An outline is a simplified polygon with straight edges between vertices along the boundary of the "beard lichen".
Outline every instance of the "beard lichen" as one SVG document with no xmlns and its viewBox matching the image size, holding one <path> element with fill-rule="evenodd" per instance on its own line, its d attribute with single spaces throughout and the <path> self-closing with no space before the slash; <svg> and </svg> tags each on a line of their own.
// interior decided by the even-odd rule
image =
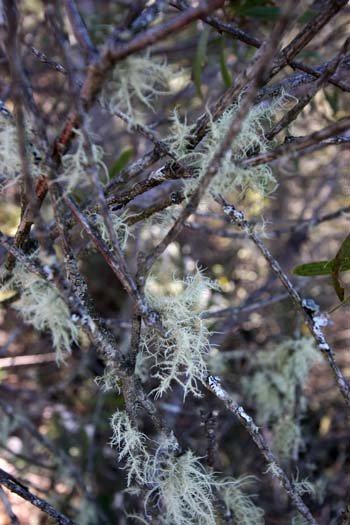
<svg viewBox="0 0 350 525">
<path fill-rule="evenodd" d="M 144 484 L 146 479 L 149 460 L 150 457 L 146 447 L 147 437 L 136 429 L 131 422 L 126 412 L 119 410 L 113 414 L 111 421 L 111 425 L 113 433 L 110 441 L 110 445 L 118 448 L 118 457 L 119 461 L 124 461 L 124 467 L 127 471 L 127 483 L 128 487 L 134 482 Z"/>
<path fill-rule="evenodd" d="M 161 286 L 157 286 L 157 279 L 153 277 L 148 279 L 146 287 L 146 297 L 150 305 L 161 314 L 165 333 L 164 339 L 151 329 L 144 327 L 142 337 L 142 349 L 149 357 L 152 364 L 153 376 L 159 380 L 159 384 L 153 391 L 156 397 L 160 397 L 171 388 L 171 383 L 175 381 L 182 386 L 185 398 L 189 392 L 198 397 L 200 393 L 199 386 L 204 380 L 207 374 L 206 358 L 209 347 L 209 331 L 204 320 L 200 317 L 203 297 L 209 291 L 217 288 L 216 284 L 204 276 L 202 271 L 197 268 L 194 274 L 186 276 L 184 280 L 172 279 L 170 291 L 163 293 Z"/>
<path fill-rule="evenodd" d="M 1 169 L 0 190 L 4 190 L 9 186 L 15 183 L 19 180 L 22 170 L 22 166 L 16 126 L 10 114 L 5 114 L 0 111 L 0 165 Z M 31 129 L 31 126 L 26 122 L 25 130 L 26 140 L 27 157 L 29 170 L 31 175 L 34 179 L 39 177 L 41 173 L 41 169 L 40 164 L 41 156 L 40 152 L 34 144 L 35 140 L 35 131 Z"/>
<path fill-rule="evenodd" d="M 163 58 L 153 57 L 148 53 L 142 56 L 132 56 L 117 64 L 112 74 L 112 78 L 107 84 L 102 94 L 101 98 L 102 106 L 112 114 L 116 111 L 122 111 L 131 119 L 134 124 L 143 122 L 144 118 L 143 113 L 138 107 L 142 106 L 153 112 L 155 99 L 160 95 L 164 95 L 169 93 L 169 79 L 174 73 Z"/>
<path fill-rule="evenodd" d="M 13 305 L 26 323 L 31 324 L 37 331 L 48 331 L 51 333 L 52 341 L 56 354 L 56 360 L 58 364 L 64 361 L 64 353 L 71 353 L 71 348 L 73 344 L 78 342 L 79 330 L 72 317 L 70 310 L 56 288 L 49 282 L 33 273 L 28 272 L 24 266 L 17 262 L 11 278 L 2 286 L 1 291 L 6 291 L 11 290 L 20 292 L 20 297 Z"/>
<path fill-rule="evenodd" d="M 97 168 L 101 177 L 105 177 L 108 181 L 108 171 L 106 166 L 103 161 L 104 151 L 102 147 L 96 144 L 91 143 L 91 159 L 88 154 L 86 146 L 86 141 L 83 132 L 78 129 L 73 129 L 76 139 L 76 143 L 74 153 L 67 153 L 62 156 L 62 162 L 63 172 L 58 176 L 59 181 L 65 184 L 65 191 L 68 193 L 75 189 L 79 185 L 87 185 L 89 182 L 88 170 L 93 166 Z"/>
<path fill-rule="evenodd" d="M 109 216 L 112 224 L 112 227 L 115 233 L 120 244 L 121 250 L 126 248 L 129 236 L 132 236 L 127 222 L 128 216 L 129 218 L 128 212 L 124 212 L 120 214 L 114 212 L 110 212 Z M 108 230 L 103 216 L 97 213 L 95 213 L 90 215 L 92 222 L 98 230 L 103 240 L 109 245 L 110 243 L 110 238 Z"/>
<path fill-rule="evenodd" d="M 254 358 L 254 365 L 257 369 L 250 380 L 243 381 L 243 385 L 249 400 L 255 405 L 257 412 L 256 418 L 259 424 L 272 424 L 274 429 L 274 448 L 282 460 L 286 460 L 298 454 L 302 439 L 301 430 L 299 422 L 295 417 L 296 405 L 301 416 L 305 409 L 305 397 L 301 394 L 308 378 L 312 366 L 322 359 L 321 355 L 315 347 L 313 339 L 309 337 L 303 337 L 297 340 L 289 339 L 281 343 L 275 348 L 266 352 L 261 352 L 259 356 Z"/>
<path fill-rule="evenodd" d="M 127 414 L 119 411 L 112 418 L 113 437 L 110 443 L 119 449 L 118 459 L 125 461 L 125 467 L 128 471 L 128 492 L 139 494 L 139 488 L 130 486 L 132 481 L 137 483 L 141 487 L 145 496 L 144 503 L 145 518 L 149 517 L 149 508 L 158 509 L 159 513 L 159 523 L 163 525 L 216 525 L 219 519 L 217 501 L 218 495 L 225 505 L 226 513 L 234 516 L 235 520 L 243 525 L 263 524 L 263 511 L 255 505 L 250 497 L 244 493 L 252 478 L 246 477 L 237 479 L 231 478 L 218 479 L 216 474 L 207 471 L 197 456 L 190 450 L 181 452 L 173 434 L 162 438 L 153 453 L 149 453 L 145 445 L 151 446 L 151 440 L 134 428 Z M 140 516 L 140 522 L 144 519 Z"/>
<path fill-rule="evenodd" d="M 269 165 L 265 163 L 254 166 L 244 165 L 244 161 L 254 152 L 263 153 L 268 151 L 269 144 L 265 136 L 264 123 L 271 122 L 274 116 L 282 109 L 287 98 L 287 94 L 282 94 L 269 103 L 263 102 L 252 108 L 242 122 L 240 131 L 233 140 L 231 146 L 226 152 L 221 161 L 215 176 L 209 186 L 208 192 L 215 196 L 222 194 L 226 195 L 235 192 L 242 196 L 249 188 L 263 196 L 270 194 L 277 186 L 277 182 Z M 239 110 L 241 102 L 240 96 L 236 103 L 229 107 L 218 120 L 214 121 L 210 115 L 207 134 L 205 138 L 193 152 L 188 152 L 188 162 L 197 170 L 197 178 L 185 180 L 185 195 L 190 195 L 201 181 L 208 169 L 214 157 L 222 145 L 233 121 Z M 192 129 L 182 130 L 182 135 L 190 135 Z M 186 158 L 182 150 L 178 152 L 185 160 Z"/>
</svg>

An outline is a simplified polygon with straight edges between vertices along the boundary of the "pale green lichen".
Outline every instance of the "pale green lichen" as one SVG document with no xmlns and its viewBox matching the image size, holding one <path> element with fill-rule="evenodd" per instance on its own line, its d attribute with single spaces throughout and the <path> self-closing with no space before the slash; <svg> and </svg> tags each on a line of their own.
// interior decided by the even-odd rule
<svg viewBox="0 0 350 525">
<path fill-rule="evenodd" d="M 119 394 L 121 390 L 120 387 L 120 379 L 112 361 L 110 362 L 108 361 L 105 366 L 103 375 L 95 377 L 95 384 L 99 386 L 104 393 L 112 391 L 115 391 Z"/>
<path fill-rule="evenodd" d="M 303 388 L 313 365 L 323 359 L 315 347 L 313 339 L 309 337 L 304 337 L 297 340 L 289 339 L 283 342 L 273 349 L 267 352 L 261 352 L 258 357 L 254 359 L 255 372 L 252 379 L 242 381 L 249 400 L 255 404 L 257 411 L 256 419 L 261 424 L 272 424 L 274 437 L 273 444 L 274 450 L 281 460 L 287 461 L 298 456 L 299 451 L 303 443 L 300 424 L 300 417 L 296 419 L 295 412 L 296 408 L 301 417 L 305 407 L 305 399 L 303 395 Z"/>
<path fill-rule="evenodd" d="M 61 297 L 58 291 L 51 283 L 36 275 L 27 271 L 19 262 L 15 267 L 11 279 L 0 289 L 2 291 L 12 290 L 20 292 L 20 298 L 14 303 L 14 307 L 19 313 L 25 322 L 30 323 L 37 331 L 49 331 L 51 334 L 53 345 L 56 352 L 56 359 L 57 363 L 64 362 L 64 354 L 71 352 L 72 344 L 78 342 L 79 329 L 73 320 L 69 309 L 65 302 Z"/>
<path fill-rule="evenodd" d="M 118 448 L 118 457 L 119 461 L 124 461 L 125 465 L 124 467 L 127 471 L 127 481 L 128 487 L 134 481 L 141 484 L 145 483 L 147 473 L 149 458 L 149 454 L 146 447 L 147 437 L 136 429 L 131 422 L 126 412 L 117 410 L 113 415 L 111 419 L 111 425 L 113 434 L 109 444 Z"/>
<path fill-rule="evenodd" d="M 263 195 L 271 193 L 277 186 L 276 180 L 269 165 L 266 163 L 255 166 L 244 166 L 240 163 L 246 159 L 254 151 L 261 153 L 268 151 L 269 146 L 265 136 L 264 122 L 269 122 L 283 106 L 287 95 L 282 94 L 269 104 L 264 102 L 252 108 L 243 120 L 240 131 L 233 140 L 231 146 L 226 152 L 221 161 L 215 176 L 209 186 L 208 191 L 214 195 L 226 195 L 234 191 L 242 195 L 250 188 Z M 194 158 L 194 166 L 198 171 L 198 179 L 185 180 L 185 193 L 189 195 L 200 182 L 202 178 L 207 172 L 212 160 L 221 147 L 240 107 L 241 102 L 240 97 L 237 102 L 227 109 L 219 119 L 215 121 L 211 118 L 208 127 L 208 133 L 202 144 L 196 150 L 194 157 L 192 152 L 188 155 L 190 160 Z"/>
<path fill-rule="evenodd" d="M 160 522 L 165 525 L 217 525 L 219 517 L 216 504 L 218 495 L 223 501 L 226 508 L 226 514 L 231 513 L 237 522 L 243 525 L 263 525 L 263 511 L 255 505 L 249 496 L 243 493 L 252 479 L 247 477 L 238 479 L 228 478 L 219 481 L 216 475 L 207 471 L 191 450 L 181 453 L 165 441 L 158 449 L 149 465 L 148 474 L 148 484 L 153 487 L 147 494 L 145 504 L 146 511 L 148 502 L 155 504 L 160 510 Z"/>
<path fill-rule="evenodd" d="M 296 421 L 293 414 L 288 414 L 284 417 L 281 417 L 274 426 L 273 431 L 274 429 L 273 447 L 275 452 L 277 453 L 281 460 L 288 460 L 296 455 L 302 444 L 301 428 L 299 422 Z"/>
<path fill-rule="evenodd" d="M 73 153 L 67 153 L 62 156 L 62 164 L 63 170 L 59 177 L 59 181 L 65 183 L 65 191 L 68 193 L 81 184 L 86 186 L 90 181 L 88 171 L 91 167 L 95 167 L 99 170 L 99 175 L 108 179 L 108 171 L 103 161 L 104 151 L 102 147 L 95 144 L 91 144 L 91 155 L 88 154 L 85 137 L 82 131 L 78 129 L 73 130 L 76 140 L 75 149 Z"/>
<path fill-rule="evenodd" d="M 296 386 L 303 387 L 308 377 L 310 370 L 313 365 L 321 360 L 321 355 L 315 348 L 313 340 L 309 337 L 304 337 L 296 340 L 290 339 L 283 342 L 273 349 L 267 352 L 261 352 L 259 356 L 255 358 L 254 365 L 257 370 L 252 379 L 248 381 L 244 381 L 244 387 L 250 400 L 255 403 L 257 410 L 257 418 L 258 422 L 263 423 L 277 419 L 286 413 L 289 409 L 294 407 L 296 398 Z"/>
<path fill-rule="evenodd" d="M 206 471 L 196 456 L 190 451 L 177 455 L 164 446 L 157 451 L 148 470 L 148 484 L 152 487 L 145 498 L 145 506 L 146 512 L 148 503 L 156 505 L 160 511 L 160 520 L 163 525 L 216 525 L 216 518 L 213 503 L 213 486 L 215 482 L 214 476 Z"/>
<path fill-rule="evenodd" d="M 14 121 L 10 115 L 5 115 L 0 112 L 0 164 L 1 170 L 0 189 L 4 189 L 10 185 L 17 182 L 21 174 L 22 168 L 21 157 L 19 151 L 17 132 L 16 126 Z M 32 142 L 35 137 L 35 133 L 27 124 L 25 130 L 27 141 L 27 155 L 30 173 L 34 178 L 39 176 L 41 171 L 38 162 L 41 156 L 39 152 Z"/>
<path fill-rule="evenodd" d="M 18 178 L 21 168 L 21 162 L 18 147 L 16 127 L 9 117 L 1 115 L 0 118 L 0 158 L 1 174 L 7 183 L 15 182 Z"/>
<path fill-rule="evenodd" d="M 173 434 L 163 438 L 158 445 L 154 453 L 150 454 L 145 446 L 151 443 L 146 436 L 133 427 L 129 418 L 125 412 L 118 411 L 112 418 L 113 437 L 110 444 L 119 448 L 119 460 L 125 462 L 125 467 L 128 471 L 128 491 L 139 495 L 139 488 L 130 487 L 131 482 L 135 482 L 141 486 L 145 494 L 144 505 L 146 519 L 150 507 L 158 509 L 159 513 L 158 520 L 161 525 L 216 525 L 218 518 L 216 499 L 218 494 L 224 501 L 227 513 L 231 513 L 237 521 L 243 525 L 259 525 L 263 523 L 263 511 L 254 505 L 253 501 L 244 492 L 251 480 L 247 477 L 239 479 L 227 478 L 219 481 L 214 474 L 207 471 L 192 451 L 181 452 Z M 144 520 L 141 516 L 131 516 L 135 519 Z"/>
<path fill-rule="evenodd" d="M 244 525 L 264 525 L 264 510 L 255 505 L 250 496 L 249 496 L 244 492 L 251 484 L 254 478 L 247 476 L 237 479 L 227 478 L 217 483 L 217 489 L 225 505 L 227 514 L 231 514 L 237 524 Z"/>
<path fill-rule="evenodd" d="M 210 290 L 216 289 L 216 284 L 204 276 L 202 271 L 197 268 L 195 274 L 187 276 L 184 280 L 172 279 L 171 288 L 166 294 L 162 291 L 161 287 L 157 287 L 157 280 L 154 276 L 148 279 L 146 287 L 146 296 L 150 305 L 161 314 L 165 333 L 163 337 L 151 329 L 144 327 L 142 339 L 142 347 L 144 352 L 149 355 L 152 361 L 154 372 L 153 376 L 159 380 L 159 385 L 153 391 L 156 397 L 160 397 L 171 388 L 171 384 L 174 380 L 183 387 L 185 397 L 190 392 L 196 396 L 200 396 L 199 386 L 207 375 L 206 357 L 209 347 L 209 331 L 204 320 L 200 316 L 203 297 Z"/>
<path fill-rule="evenodd" d="M 109 216 L 111 221 L 112 227 L 115 233 L 121 248 L 124 250 L 126 248 L 128 240 L 131 235 L 127 220 L 129 216 L 127 212 L 125 212 L 118 214 L 114 212 L 110 212 Z M 91 220 L 98 230 L 103 240 L 108 244 L 110 244 L 110 238 L 107 226 L 104 219 L 102 215 L 95 213 L 90 215 Z"/>
<path fill-rule="evenodd" d="M 168 83 L 173 73 L 171 69 L 164 59 L 156 57 L 150 57 L 149 53 L 142 56 L 133 56 L 117 64 L 112 74 L 112 78 L 107 84 L 101 96 L 102 105 L 113 114 L 115 110 L 123 111 L 135 123 L 143 121 L 143 113 L 139 108 L 140 104 L 153 112 L 155 99 L 160 95 L 169 94 L 169 87 Z"/>
<path fill-rule="evenodd" d="M 193 139 L 193 133 L 195 128 L 195 124 L 189 125 L 187 122 L 187 117 L 186 113 L 182 120 L 180 119 L 179 112 L 177 108 L 175 108 L 170 118 L 171 122 L 170 130 L 170 135 L 166 137 L 165 142 L 169 147 L 171 151 L 176 157 L 179 161 L 180 160 L 185 157 L 188 153 L 192 137 Z"/>
</svg>

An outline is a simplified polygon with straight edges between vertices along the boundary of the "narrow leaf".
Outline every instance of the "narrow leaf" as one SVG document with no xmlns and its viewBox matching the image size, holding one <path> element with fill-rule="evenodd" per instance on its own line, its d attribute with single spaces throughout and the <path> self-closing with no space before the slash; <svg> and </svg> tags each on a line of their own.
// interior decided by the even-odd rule
<svg viewBox="0 0 350 525">
<path fill-rule="evenodd" d="M 350 261 L 350 233 L 344 240 L 341 245 L 334 259 L 332 270 L 332 277 L 333 285 L 339 299 L 342 301 L 344 300 L 345 290 L 342 286 L 339 278 L 339 274 L 341 270 L 341 266 L 345 261 L 345 263 Z"/>
<path fill-rule="evenodd" d="M 222 34 L 220 40 L 220 63 L 221 73 L 223 81 L 225 88 L 229 88 L 231 86 L 232 82 L 231 76 L 226 63 L 225 52 L 225 38 L 224 34 Z"/>
<path fill-rule="evenodd" d="M 133 154 L 133 148 L 129 147 L 130 148 L 125 148 L 117 159 L 113 164 L 109 170 L 109 178 L 111 179 L 121 172 L 128 163 L 131 158 Z"/>
<path fill-rule="evenodd" d="M 308 263 L 303 264 L 298 266 L 293 269 L 293 274 L 300 276 L 311 276 L 309 277 L 324 275 L 330 275 L 332 271 L 333 259 L 328 261 L 319 261 Z"/>
<path fill-rule="evenodd" d="M 202 69 L 205 63 L 207 54 L 207 47 L 210 29 L 206 27 L 201 33 L 199 38 L 197 48 L 193 65 L 193 79 L 198 95 L 203 98 L 202 86 L 201 79 Z"/>
<path fill-rule="evenodd" d="M 241 16 L 251 17 L 257 19 L 270 21 L 274 21 L 278 19 L 279 15 L 279 8 L 271 6 L 257 6 L 253 7 L 250 7 L 238 10 Z"/>
</svg>

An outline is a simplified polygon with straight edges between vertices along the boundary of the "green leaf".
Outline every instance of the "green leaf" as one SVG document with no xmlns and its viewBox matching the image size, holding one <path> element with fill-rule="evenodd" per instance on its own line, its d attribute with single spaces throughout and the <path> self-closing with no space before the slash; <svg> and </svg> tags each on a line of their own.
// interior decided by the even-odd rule
<svg viewBox="0 0 350 525">
<path fill-rule="evenodd" d="M 255 7 L 250 7 L 239 9 L 238 12 L 241 16 L 251 17 L 257 19 L 270 21 L 274 21 L 278 19 L 280 11 L 278 7 L 268 6 L 253 6 Z"/>
<path fill-rule="evenodd" d="M 225 54 L 225 38 L 224 34 L 221 35 L 220 44 L 220 63 L 221 73 L 223 81 L 225 88 L 229 88 L 231 86 L 232 82 L 231 76 L 226 63 Z"/>
<path fill-rule="evenodd" d="M 300 265 L 294 268 L 293 273 L 300 276 L 310 276 L 331 275 L 335 281 L 338 281 L 339 273 L 350 270 L 350 234 L 348 234 L 342 243 L 334 259 L 327 261 L 317 261 Z M 340 284 L 336 283 L 335 287 L 340 286 Z"/>
<path fill-rule="evenodd" d="M 298 22 L 302 24 L 306 24 L 311 21 L 315 17 L 317 13 L 315 10 L 311 9 L 308 9 L 299 17 Z"/>
<path fill-rule="evenodd" d="M 207 47 L 210 29 L 206 26 L 201 33 L 199 38 L 195 56 L 194 60 L 192 74 L 193 72 L 193 80 L 198 94 L 202 99 L 203 97 L 201 78 L 202 69 L 205 63 L 207 55 Z"/>
<path fill-rule="evenodd" d="M 303 264 L 298 266 L 293 269 L 293 274 L 300 276 L 306 276 L 311 277 L 327 275 L 331 275 L 333 269 L 334 259 L 327 261 L 319 261 L 308 263 Z M 342 272 L 350 270 L 350 257 L 341 261 L 339 271 Z"/>
<path fill-rule="evenodd" d="M 340 283 L 339 274 L 341 271 L 341 266 L 345 263 L 350 263 L 350 233 L 344 240 L 341 245 L 333 261 L 332 272 L 332 277 L 333 285 L 339 299 L 342 301 L 344 300 L 345 290 Z"/>
<path fill-rule="evenodd" d="M 333 259 L 329 261 L 320 261 L 302 264 L 294 268 L 293 271 L 294 274 L 300 276 L 309 276 L 311 277 L 323 275 L 329 275 L 332 273 Z"/>
<path fill-rule="evenodd" d="M 339 108 L 339 94 L 337 89 L 336 89 L 329 91 L 326 89 L 323 90 L 326 99 L 328 103 L 333 111 L 334 115 L 338 112 Z"/>
<path fill-rule="evenodd" d="M 133 148 L 129 147 L 130 148 L 125 148 L 117 159 L 113 164 L 109 170 L 109 178 L 111 179 L 121 172 L 128 163 L 131 158 L 133 154 Z"/>
</svg>

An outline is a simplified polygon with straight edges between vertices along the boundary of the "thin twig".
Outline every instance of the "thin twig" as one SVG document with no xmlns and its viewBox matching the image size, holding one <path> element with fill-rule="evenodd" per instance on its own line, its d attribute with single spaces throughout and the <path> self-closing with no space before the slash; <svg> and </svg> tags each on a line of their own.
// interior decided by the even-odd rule
<svg viewBox="0 0 350 525">
<path fill-rule="evenodd" d="M 12 492 L 16 493 L 19 496 L 52 517 L 61 525 L 77 525 L 75 522 L 58 511 L 49 503 L 30 492 L 28 488 L 17 480 L 11 475 L 0 468 L 0 484 L 4 486 Z"/>
<path fill-rule="evenodd" d="M 209 390 L 219 399 L 224 403 L 227 409 L 235 415 L 238 420 L 248 432 L 250 436 L 267 462 L 271 470 L 272 475 L 277 477 L 291 501 L 298 511 L 303 515 L 307 522 L 313 525 L 317 525 L 317 522 L 306 505 L 298 494 L 293 485 L 284 471 L 280 466 L 277 459 L 268 445 L 258 427 L 255 423 L 251 416 L 248 415 L 242 406 L 235 402 L 228 393 L 222 386 L 219 377 L 208 376 L 206 380 L 205 387 Z"/>
</svg>

